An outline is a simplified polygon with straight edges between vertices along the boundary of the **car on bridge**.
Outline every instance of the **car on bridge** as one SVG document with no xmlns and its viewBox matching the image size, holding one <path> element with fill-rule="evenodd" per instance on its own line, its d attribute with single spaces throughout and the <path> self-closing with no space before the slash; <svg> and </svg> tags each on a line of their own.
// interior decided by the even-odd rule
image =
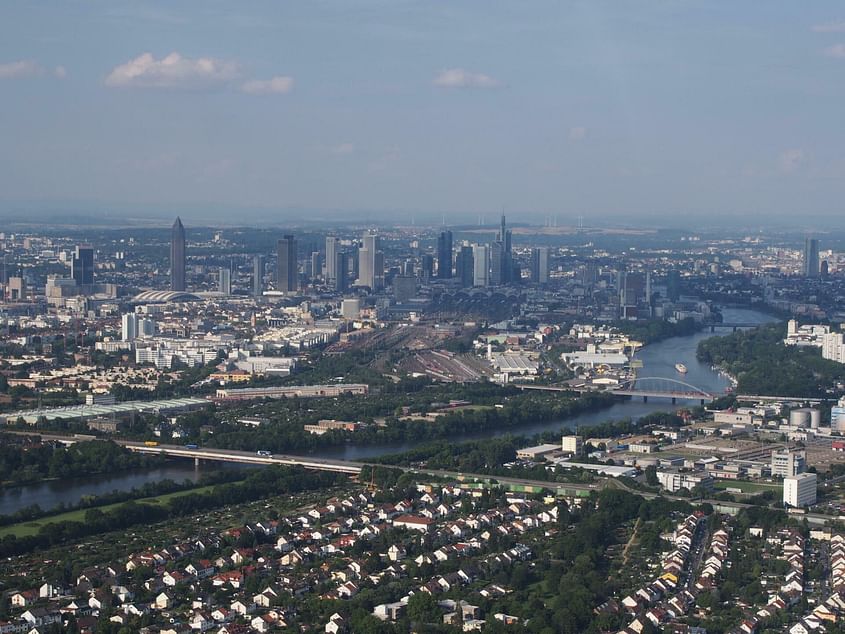
<svg viewBox="0 0 845 634">
<path fill-rule="evenodd" d="M 264 450 L 260 450 L 256 452 L 256 455 L 264 457 L 270 457 L 272 456 L 272 452 Z"/>
</svg>

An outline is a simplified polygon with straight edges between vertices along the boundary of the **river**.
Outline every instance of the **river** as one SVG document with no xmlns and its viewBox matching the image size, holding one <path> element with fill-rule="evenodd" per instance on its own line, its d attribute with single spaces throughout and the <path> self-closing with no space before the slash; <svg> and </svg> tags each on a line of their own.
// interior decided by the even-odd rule
<svg viewBox="0 0 845 634">
<path fill-rule="evenodd" d="M 0 490 L 0 514 L 10 514 L 22 508 L 37 504 L 43 509 L 51 509 L 63 502 L 67 505 L 75 504 L 84 496 L 128 490 L 146 483 L 169 479 L 179 482 L 188 479 L 195 482 L 204 473 L 225 468 L 240 468 L 234 465 L 202 464 L 198 468 L 188 461 L 182 462 L 175 461 L 159 468 L 45 482 Z M 693 335 L 668 339 L 645 347 L 636 356 L 644 365 L 638 373 L 640 377 L 665 377 L 678 379 L 712 393 L 722 393 L 729 384 L 727 379 L 696 359 L 696 349 L 699 341 L 714 336 L 708 331 Z M 684 406 L 683 402 L 673 405 L 666 399 L 651 399 L 646 404 L 640 399 L 631 399 L 601 410 L 587 413 L 561 421 L 544 422 L 521 427 L 509 433 L 523 435 L 531 435 L 548 431 L 558 431 L 600 424 L 611 420 L 634 419 L 656 411 L 666 411 Z M 390 445 L 360 446 L 349 444 L 320 450 L 311 455 L 350 460 L 358 460 L 379 455 L 404 451 L 412 448 L 413 443 L 399 443 Z M 775 321 L 773 317 L 757 311 L 727 308 L 722 310 L 725 322 L 755 323 L 759 324 Z M 449 440 L 457 442 L 502 435 L 502 430 L 458 435 Z M 674 367 L 677 362 L 685 364 L 689 370 L 686 375 L 679 375 Z M 717 330 L 717 334 L 728 332 Z"/>
</svg>

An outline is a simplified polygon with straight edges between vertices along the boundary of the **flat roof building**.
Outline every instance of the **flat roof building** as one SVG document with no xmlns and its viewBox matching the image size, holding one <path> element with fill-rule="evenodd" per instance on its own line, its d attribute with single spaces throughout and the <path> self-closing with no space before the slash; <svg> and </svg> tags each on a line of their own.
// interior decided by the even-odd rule
<svg viewBox="0 0 845 634">
<path fill-rule="evenodd" d="M 784 505 L 794 507 L 802 507 L 815 504 L 817 499 L 817 477 L 815 473 L 802 473 L 797 475 L 785 477 L 783 483 L 783 501 Z"/>
</svg>

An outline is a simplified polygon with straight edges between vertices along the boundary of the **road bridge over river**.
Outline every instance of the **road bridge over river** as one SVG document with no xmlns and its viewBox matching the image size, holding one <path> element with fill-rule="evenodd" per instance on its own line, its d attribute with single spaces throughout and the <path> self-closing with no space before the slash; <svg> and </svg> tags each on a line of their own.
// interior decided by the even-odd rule
<svg viewBox="0 0 845 634">
<path fill-rule="evenodd" d="M 709 503 L 719 512 L 735 515 L 743 509 L 754 506 L 749 504 L 708 499 L 693 499 L 638 490 L 617 479 L 606 479 L 593 483 L 552 482 L 504 476 L 468 473 L 395 465 L 388 465 L 323 458 L 273 454 L 269 456 L 244 451 L 161 444 L 153 446 L 141 442 L 116 440 L 115 442 L 140 453 L 155 453 L 175 457 L 269 465 L 274 464 L 303 467 L 309 469 L 344 473 L 361 476 L 365 481 L 370 469 L 380 467 L 389 467 L 403 470 L 409 473 L 439 477 L 482 486 L 503 486 L 508 489 L 529 492 L 552 491 L 559 495 L 572 496 L 588 496 L 605 488 L 617 488 L 648 499 L 663 497 L 667 499 L 695 503 Z M 40 434 L 43 440 L 72 444 L 83 441 L 88 438 L 50 434 Z M 812 524 L 819 526 L 839 518 L 835 516 L 808 513 L 800 516 Z"/>
</svg>

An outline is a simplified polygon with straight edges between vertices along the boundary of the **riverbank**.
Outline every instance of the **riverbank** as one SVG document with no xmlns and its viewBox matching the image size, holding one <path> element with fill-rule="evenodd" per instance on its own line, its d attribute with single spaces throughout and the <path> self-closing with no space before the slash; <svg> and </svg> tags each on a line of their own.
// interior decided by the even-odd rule
<svg viewBox="0 0 845 634">
<path fill-rule="evenodd" d="M 9 515 L 21 508 L 35 504 L 47 509 L 55 507 L 61 503 L 76 504 L 84 495 L 95 495 L 141 487 L 146 483 L 169 479 L 181 481 L 187 478 L 197 482 L 202 474 L 222 469 L 243 469 L 244 465 L 202 463 L 197 466 L 188 461 L 176 461 L 158 469 L 119 474 L 103 474 L 91 477 L 66 479 L 53 482 L 17 487 L 13 490 L 0 491 L 0 514 Z M 528 420 L 513 428 L 482 428 L 459 433 L 451 429 L 446 441 L 452 444 L 512 434 L 530 437 L 545 433 L 555 436 L 580 428 L 585 430 L 610 421 L 635 420 L 656 412 L 677 410 L 698 402 L 680 400 L 674 405 L 669 400 L 652 398 L 647 402 L 637 399 L 620 400 L 607 407 L 553 420 Z M 636 354 L 643 366 L 638 374 L 644 377 L 677 377 L 675 364 L 681 362 L 689 368 L 684 381 L 710 393 L 721 395 L 730 384 L 729 380 L 712 369 L 711 365 L 696 358 L 697 343 L 715 336 L 708 332 L 698 332 L 693 335 L 674 337 L 646 346 Z M 289 454 L 355 461 L 382 455 L 402 453 L 431 441 L 423 439 L 402 439 L 376 444 L 358 444 L 354 440 L 330 447 L 284 451 Z M 776 319 L 763 313 L 741 309 L 726 308 L 721 311 L 726 322 L 765 324 Z"/>
<path fill-rule="evenodd" d="M 13 524 L 0 528 L 0 539 L 13 535 L 17 538 L 36 535 L 43 527 L 51 523 L 74 522 L 85 522 L 88 512 L 95 510 L 101 513 L 111 512 L 127 502 L 126 500 L 105 505 L 81 508 L 61 513 L 46 515 L 37 519 Z M 217 484 L 210 484 L 204 486 L 196 487 L 157 496 L 132 499 L 131 501 L 138 504 L 164 505 L 185 496 L 203 494 L 212 491 Z"/>
</svg>

